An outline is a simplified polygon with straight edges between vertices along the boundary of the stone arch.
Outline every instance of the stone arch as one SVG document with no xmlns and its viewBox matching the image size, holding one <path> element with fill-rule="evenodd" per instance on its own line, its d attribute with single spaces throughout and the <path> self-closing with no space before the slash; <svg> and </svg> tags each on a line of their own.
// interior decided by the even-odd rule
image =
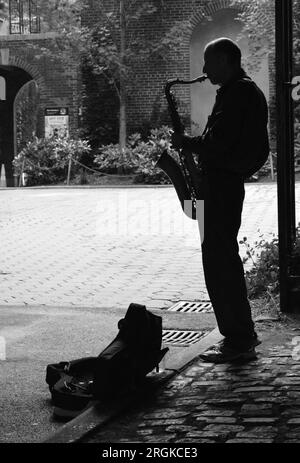
<svg viewBox="0 0 300 463">
<path fill-rule="evenodd" d="M 184 43 L 185 54 L 189 57 L 190 61 L 185 67 L 185 78 L 193 78 L 202 73 L 202 62 L 196 63 L 197 58 L 195 50 L 193 50 L 196 35 L 203 35 L 202 48 L 209 41 L 218 36 L 227 36 L 235 40 L 242 27 L 242 23 L 234 20 L 234 16 L 239 12 L 243 12 L 247 7 L 246 5 L 233 6 L 231 0 L 217 0 L 200 5 L 190 16 L 189 21 L 190 26 L 187 28 Z M 207 116 L 210 112 L 214 101 L 215 91 L 209 82 L 205 82 L 190 87 L 190 99 L 189 103 L 191 118 L 191 129 L 193 134 L 197 134 L 201 133 L 204 127 Z M 258 73 L 250 74 L 262 89 L 268 100 L 269 96 L 269 66 L 268 59 L 266 56 L 262 62 L 261 70 Z M 220 27 L 220 34 L 216 34 L 213 26 L 217 26 L 216 19 L 221 23 L 222 12 L 232 12 L 231 16 L 231 27 L 229 27 L 230 21 L 223 21 L 223 34 Z M 248 42 L 244 39 L 239 42 L 245 62 L 249 51 Z M 261 19 L 266 25 L 271 31 L 273 26 L 272 18 L 262 14 Z M 198 57 L 202 52 L 200 43 L 198 46 Z"/>
<path fill-rule="evenodd" d="M 246 11 L 247 5 L 243 4 L 239 4 L 235 6 L 232 4 L 232 0 L 214 0 L 216 1 L 211 1 L 199 6 L 199 7 L 194 10 L 189 19 L 190 26 L 187 31 L 186 38 L 187 43 L 189 43 L 194 29 L 197 25 L 208 20 L 211 20 L 211 16 L 218 11 L 222 9 L 231 8 L 241 12 Z M 270 17 L 265 15 L 264 13 L 261 13 L 261 20 L 269 31 L 273 33 L 274 25 Z"/>
<path fill-rule="evenodd" d="M 16 127 L 15 124 L 15 99 L 21 88 L 27 83 L 31 81 L 35 82 L 41 92 L 45 91 L 43 78 L 35 68 L 35 67 L 27 63 L 21 58 L 17 56 L 10 56 L 6 63 L 0 65 L 0 76 L 4 78 L 6 82 L 6 87 L 7 91 L 5 100 L 0 100 L 0 135 L 1 141 L 0 164 L 0 170 L 3 163 L 5 168 L 6 184 L 8 186 L 14 186 L 13 167 L 13 161 L 15 154 L 16 147 L 15 138 Z"/>
<path fill-rule="evenodd" d="M 21 69 L 25 71 L 31 76 L 33 80 L 35 80 L 39 88 L 40 93 L 43 94 L 45 93 L 45 84 L 43 76 L 40 73 L 37 68 L 33 65 L 28 63 L 20 57 L 14 55 L 10 55 L 9 62 L 9 66 L 14 66 Z"/>
</svg>

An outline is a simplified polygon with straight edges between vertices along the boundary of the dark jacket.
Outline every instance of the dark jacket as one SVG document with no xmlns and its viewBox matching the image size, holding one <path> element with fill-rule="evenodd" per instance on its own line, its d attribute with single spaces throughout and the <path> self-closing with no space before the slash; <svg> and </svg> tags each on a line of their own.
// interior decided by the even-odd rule
<svg viewBox="0 0 300 463">
<path fill-rule="evenodd" d="M 266 99 L 263 93 L 251 79 L 242 71 L 229 82 L 218 90 L 214 107 L 208 119 L 207 125 L 201 137 L 184 137 L 183 147 L 199 155 L 199 161 L 206 170 L 220 170 L 240 174 L 245 178 L 250 176 L 260 169 L 267 159 L 269 152 L 269 144 L 267 128 L 268 118 L 268 111 Z"/>
</svg>

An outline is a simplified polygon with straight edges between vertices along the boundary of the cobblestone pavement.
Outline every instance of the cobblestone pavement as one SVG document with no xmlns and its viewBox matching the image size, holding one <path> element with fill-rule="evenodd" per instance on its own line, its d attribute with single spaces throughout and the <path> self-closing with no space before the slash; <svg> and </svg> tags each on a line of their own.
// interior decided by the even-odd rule
<svg viewBox="0 0 300 463">
<path fill-rule="evenodd" d="M 298 316 L 298 320 L 292 318 L 283 322 L 264 322 L 259 324 L 258 332 L 263 344 L 257 348 L 258 359 L 243 365 L 233 364 L 216 365 L 195 361 L 153 396 L 145 396 L 135 409 L 119 418 L 114 422 L 81 441 L 89 443 L 192 443 L 300 443 L 300 320 Z"/>
<path fill-rule="evenodd" d="M 1 246 L 0 281 L 0 305 L 32 305 L 98 307 L 126 307 L 132 301 L 143 303 L 150 308 L 164 308 L 179 300 L 206 300 L 207 296 L 202 269 L 198 224 L 186 218 L 181 211 L 174 187 L 160 188 L 38 189 L 2 189 L 0 207 L 0 234 Z M 246 197 L 240 237 L 247 236 L 252 244 L 258 235 L 258 229 L 265 233 L 277 231 L 277 195 L 276 184 L 246 184 Z M 300 183 L 296 183 L 296 199 L 300 202 Z"/>
</svg>

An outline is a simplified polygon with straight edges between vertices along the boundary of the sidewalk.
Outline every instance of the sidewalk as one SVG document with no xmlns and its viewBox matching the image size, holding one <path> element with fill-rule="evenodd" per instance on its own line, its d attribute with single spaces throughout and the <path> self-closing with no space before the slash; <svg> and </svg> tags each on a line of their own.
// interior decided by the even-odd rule
<svg viewBox="0 0 300 463">
<path fill-rule="evenodd" d="M 262 343 L 257 349 L 258 359 L 243 365 L 235 364 L 216 365 L 204 363 L 198 358 L 155 393 L 145 393 L 130 410 L 106 425 L 102 426 L 83 437 L 79 442 L 90 443 L 217 443 L 300 443 L 300 315 L 283 316 L 279 320 L 271 320 L 257 321 L 256 326 Z"/>
</svg>

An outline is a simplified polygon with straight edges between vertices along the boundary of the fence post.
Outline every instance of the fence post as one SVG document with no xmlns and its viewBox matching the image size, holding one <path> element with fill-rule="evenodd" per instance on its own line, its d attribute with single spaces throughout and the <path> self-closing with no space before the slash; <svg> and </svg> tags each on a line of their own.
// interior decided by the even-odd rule
<svg viewBox="0 0 300 463">
<path fill-rule="evenodd" d="M 67 181 L 67 185 L 69 185 L 70 181 L 71 170 L 72 162 L 72 158 L 70 155 L 69 160 L 68 168 Z"/>
<path fill-rule="evenodd" d="M 271 175 L 271 179 L 273 182 L 274 178 L 274 169 L 273 158 L 273 154 L 271 151 L 270 156 L 270 161 Z"/>
<path fill-rule="evenodd" d="M 24 170 L 25 158 L 23 158 L 21 170 L 19 180 L 19 187 L 25 186 L 23 184 L 23 174 Z"/>
</svg>

